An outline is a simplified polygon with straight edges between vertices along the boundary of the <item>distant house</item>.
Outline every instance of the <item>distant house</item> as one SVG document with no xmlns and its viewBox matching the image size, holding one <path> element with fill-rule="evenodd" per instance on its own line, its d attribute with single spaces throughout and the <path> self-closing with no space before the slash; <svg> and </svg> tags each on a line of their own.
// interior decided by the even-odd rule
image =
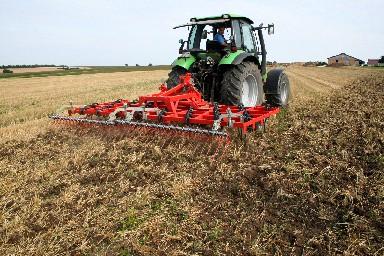
<svg viewBox="0 0 384 256">
<path fill-rule="evenodd" d="M 367 61 L 368 66 L 375 66 L 379 64 L 379 59 L 368 59 L 368 63 Z"/>
<path fill-rule="evenodd" d="M 365 62 L 359 59 L 352 56 L 348 55 L 345 53 L 340 53 L 340 54 L 327 58 L 328 60 L 328 65 L 341 65 L 354 66 L 358 66 L 365 63 Z"/>
</svg>

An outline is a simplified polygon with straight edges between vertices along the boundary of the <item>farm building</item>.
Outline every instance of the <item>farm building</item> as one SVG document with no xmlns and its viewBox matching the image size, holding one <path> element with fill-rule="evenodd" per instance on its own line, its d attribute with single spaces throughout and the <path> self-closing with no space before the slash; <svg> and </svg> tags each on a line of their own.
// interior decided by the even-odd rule
<svg viewBox="0 0 384 256">
<path fill-rule="evenodd" d="M 341 53 L 339 54 L 328 58 L 328 64 L 331 65 L 340 65 L 357 66 L 365 63 L 361 60 L 352 56 L 348 55 L 345 53 Z"/>
<path fill-rule="evenodd" d="M 375 66 L 379 64 L 379 59 L 368 59 L 368 63 L 367 61 L 368 66 Z"/>
</svg>

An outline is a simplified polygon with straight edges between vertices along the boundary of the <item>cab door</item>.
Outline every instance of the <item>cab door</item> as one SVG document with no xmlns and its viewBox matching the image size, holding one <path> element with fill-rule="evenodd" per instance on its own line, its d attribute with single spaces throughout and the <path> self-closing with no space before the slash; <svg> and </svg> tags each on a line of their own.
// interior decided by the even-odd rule
<svg viewBox="0 0 384 256">
<path fill-rule="evenodd" d="M 242 39 L 243 44 L 242 47 L 243 48 L 245 52 L 251 53 L 253 55 L 257 55 L 256 45 L 255 42 L 254 37 L 253 30 L 251 25 L 243 22 L 240 22 L 241 27 Z"/>
</svg>

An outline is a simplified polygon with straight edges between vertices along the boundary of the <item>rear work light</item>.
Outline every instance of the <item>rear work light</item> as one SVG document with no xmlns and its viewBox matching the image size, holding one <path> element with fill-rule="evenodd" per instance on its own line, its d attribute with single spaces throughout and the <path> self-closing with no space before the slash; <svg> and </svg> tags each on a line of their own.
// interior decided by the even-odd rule
<svg viewBox="0 0 384 256">
<path fill-rule="evenodd" d="M 234 40 L 232 36 L 231 38 L 231 50 L 232 52 L 236 52 L 237 50 L 236 42 Z"/>
</svg>

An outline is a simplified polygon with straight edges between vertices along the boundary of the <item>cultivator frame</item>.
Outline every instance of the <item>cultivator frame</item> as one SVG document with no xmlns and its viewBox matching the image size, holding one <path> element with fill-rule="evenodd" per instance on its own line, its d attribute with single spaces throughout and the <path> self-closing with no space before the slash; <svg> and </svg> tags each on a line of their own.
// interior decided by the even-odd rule
<svg viewBox="0 0 384 256">
<path fill-rule="evenodd" d="M 180 77 L 180 83 L 175 87 L 171 89 L 167 89 L 166 85 L 162 84 L 159 93 L 139 97 L 139 101 L 132 101 L 121 99 L 116 101 L 79 106 L 74 106 L 71 104 L 63 109 L 68 111 L 65 115 L 59 113 L 49 116 L 55 120 L 60 120 L 103 125 L 115 125 L 122 126 L 126 125 L 142 127 L 157 128 L 186 132 L 191 132 L 221 136 L 228 136 L 225 127 L 240 129 L 244 134 L 250 129 L 254 129 L 265 125 L 266 120 L 279 112 L 280 108 L 263 105 L 253 107 L 233 106 L 221 105 L 205 101 L 200 93 L 195 87 L 192 80 L 191 73 L 185 75 Z"/>
</svg>

